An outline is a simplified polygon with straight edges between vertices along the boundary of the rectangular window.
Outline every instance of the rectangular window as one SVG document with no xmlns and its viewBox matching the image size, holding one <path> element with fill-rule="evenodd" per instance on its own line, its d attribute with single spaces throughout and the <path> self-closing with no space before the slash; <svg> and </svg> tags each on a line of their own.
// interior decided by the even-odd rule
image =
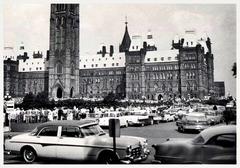
<svg viewBox="0 0 240 168">
<path fill-rule="evenodd" d="M 161 57 L 161 61 L 164 61 L 164 57 Z"/>
<path fill-rule="evenodd" d="M 119 63 L 116 63 L 116 66 L 119 66 Z"/>
<path fill-rule="evenodd" d="M 147 61 L 150 61 L 150 58 L 148 58 Z"/>
<path fill-rule="evenodd" d="M 106 64 L 104 64 L 104 67 L 106 67 Z"/>
<path fill-rule="evenodd" d="M 168 57 L 169 62 L 171 59 L 171 57 Z"/>
<path fill-rule="evenodd" d="M 157 61 L 157 58 L 154 58 L 154 61 Z"/>
</svg>

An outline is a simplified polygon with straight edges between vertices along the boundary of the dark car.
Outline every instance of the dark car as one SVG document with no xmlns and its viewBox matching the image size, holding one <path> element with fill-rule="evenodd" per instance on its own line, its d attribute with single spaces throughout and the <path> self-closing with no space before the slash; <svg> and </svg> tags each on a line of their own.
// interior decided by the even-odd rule
<svg viewBox="0 0 240 168">
<path fill-rule="evenodd" d="M 195 138 L 191 139 L 169 139 L 165 142 L 152 146 L 155 150 L 155 160 L 152 161 L 155 163 L 180 164 L 192 163 L 207 164 L 236 164 L 236 125 L 223 125 L 221 126 L 214 126 L 207 129 L 198 134 Z"/>
</svg>

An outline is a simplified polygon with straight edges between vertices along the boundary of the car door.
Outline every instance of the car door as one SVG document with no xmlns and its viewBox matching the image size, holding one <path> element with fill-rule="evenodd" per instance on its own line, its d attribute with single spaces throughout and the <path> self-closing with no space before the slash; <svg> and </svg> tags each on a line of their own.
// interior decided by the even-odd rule
<svg viewBox="0 0 240 168">
<path fill-rule="evenodd" d="M 220 134 L 222 135 L 215 136 L 208 141 L 203 147 L 203 163 L 214 163 L 212 164 L 220 163 L 227 164 L 232 163 L 236 163 L 236 134 Z"/>
<path fill-rule="evenodd" d="M 86 138 L 81 134 L 80 129 L 80 128 L 76 126 L 62 126 L 61 129 L 61 135 L 58 140 L 57 153 L 57 157 L 62 159 L 79 160 L 85 160 L 87 156 L 86 152 L 85 154 Z"/>
<path fill-rule="evenodd" d="M 36 137 L 36 139 L 35 143 L 40 145 L 36 145 L 35 148 L 38 156 L 42 157 L 55 158 L 56 156 L 56 146 L 58 142 L 58 126 L 47 126 L 41 129 Z"/>
</svg>

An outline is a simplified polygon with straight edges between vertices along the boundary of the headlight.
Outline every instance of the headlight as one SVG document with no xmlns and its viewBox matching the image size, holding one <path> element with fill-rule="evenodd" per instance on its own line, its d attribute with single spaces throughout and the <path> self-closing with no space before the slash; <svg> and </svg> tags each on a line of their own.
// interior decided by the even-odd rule
<svg viewBox="0 0 240 168">
<path fill-rule="evenodd" d="M 140 141 L 139 144 L 139 145 L 144 148 L 148 145 L 147 141 L 148 142 L 146 138 L 144 141 Z"/>
</svg>

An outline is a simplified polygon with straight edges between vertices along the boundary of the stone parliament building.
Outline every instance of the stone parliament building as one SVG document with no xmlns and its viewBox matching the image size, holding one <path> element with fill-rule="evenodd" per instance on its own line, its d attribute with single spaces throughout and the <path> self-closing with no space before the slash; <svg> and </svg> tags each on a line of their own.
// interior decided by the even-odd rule
<svg viewBox="0 0 240 168">
<path fill-rule="evenodd" d="M 131 38 L 128 31 L 128 24 L 126 20 L 125 25 L 125 32 L 120 46 L 115 49 L 113 45 L 108 46 L 102 45 L 96 53 L 92 55 L 83 55 L 79 56 L 79 4 L 52 4 L 50 18 L 50 45 L 45 57 L 42 52 L 34 52 L 31 57 L 25 51 L 23 43 L 20 46 L 19 53 L 15 54 L 12 47 L 4 47 L 4 95 L 10 95 L 13 97 L 22 97 L 30 92 L 37 95 L 40 91 L 47 93 L 50 99 L 73 98 L 93 98 L 102 99 L 111 92 L 115 94 L 122 99 L 133 99 L 160 100 L 166 98 L 179 96 L 187 98 L 192 97 L 203 99 L 206 96 L 213 95 L 217 97 L 225 96 L 225 89 L 224 82 L 214 82 L 214 57 L 212 53 L 211 42 L 210 38 L 206 36 L 198 38 L 194 30 L 187 30 L 183 37 L 176 36 L 172 41 L 172 47 L 168 50 L 158 50 L 151 32 L 149 31 L 145 37 L 138 35 L 133 35 Z"/>
</svg>

